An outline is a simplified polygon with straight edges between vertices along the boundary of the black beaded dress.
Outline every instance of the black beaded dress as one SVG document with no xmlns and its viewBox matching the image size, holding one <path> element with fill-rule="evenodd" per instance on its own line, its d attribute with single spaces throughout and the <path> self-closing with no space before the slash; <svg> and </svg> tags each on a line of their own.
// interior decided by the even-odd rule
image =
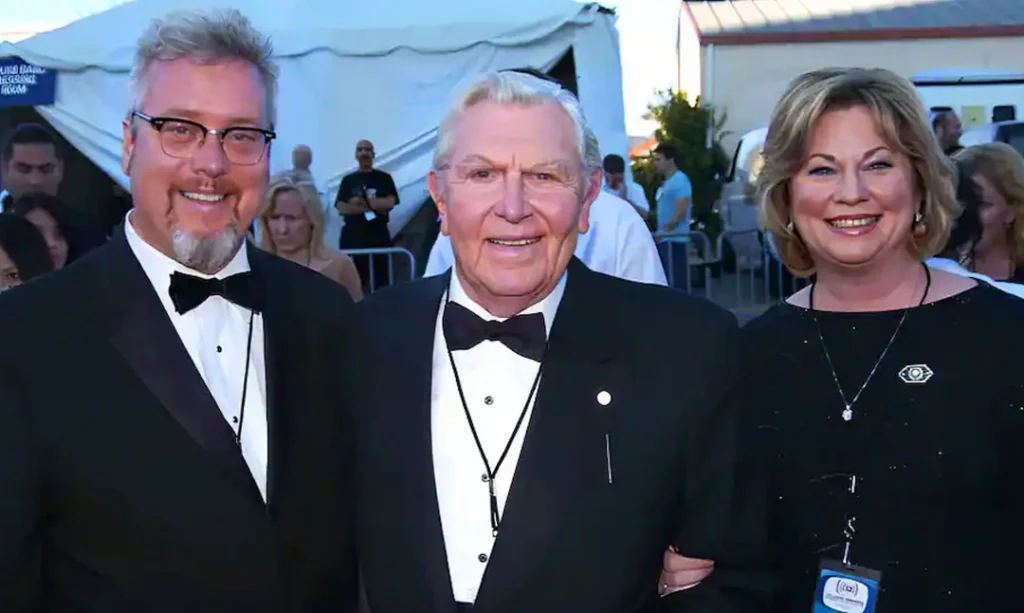
<svg viewBox="0 0 1024 613">
<path fill-rule="evenodd" d="M 893 334 L 903 311 L 863 313 L 815 312 L 788 304 L 777 305 L 744 328 L 748 383 L 749 451 L 755 454 L 767 472 L 768 530 L 774 565 L 780 579 L 779 612 L 807 613 L 811 607 L 820 558 L 842 559 L 846 528 L 853 527 L 849 561 L 883 571 L 877 613 L 1000 613 L 1024 610 L 1024 423 L 1024 301 L 983 284 L 961 294 L 912 309 L 887 354 L 854 406 L 848 421 L 819 337 L 818 324 L 847 399 L 855 395 Z M 851 494 L 851 475 L 858 476 Z"/>
</svg>

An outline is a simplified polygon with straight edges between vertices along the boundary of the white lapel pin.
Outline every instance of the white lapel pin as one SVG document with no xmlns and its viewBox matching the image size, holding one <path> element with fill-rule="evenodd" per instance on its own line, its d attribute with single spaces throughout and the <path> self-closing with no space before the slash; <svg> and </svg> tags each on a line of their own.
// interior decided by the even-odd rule
<svg viewBox="0 0 1024 613">
<path fill-rule="evenodd" d="M 610 486 L 613 482 L 612 462 L 611 455 L 610 432 L 610 413 L 606 413 L 605 417 L 606 421 L 605 436 L 606 465 L 607 473 L 607 481 Z M 601 407 L 609 407 L 612 400 L 611 394 L 607 390 L 602 390 L 597 393 L 596 400 Z"/>
</svg>

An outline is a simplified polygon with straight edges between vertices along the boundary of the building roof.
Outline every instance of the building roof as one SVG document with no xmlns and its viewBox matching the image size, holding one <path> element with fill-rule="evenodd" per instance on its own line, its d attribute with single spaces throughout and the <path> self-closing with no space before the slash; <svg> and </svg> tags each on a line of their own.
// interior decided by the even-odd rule
<svg viewBox="0 0 1024 613">
<path fill-rule="evenodd" d="M 688 12 L 702 41 L 706 43 L 737 44 L 764 42 L 822 42 L 832 40 L 877 40 L 897 38 L 940 38 L 990 36 L 1024 36 L 1024 0 L 683 0 L 684 10 Z"/>
</svg>

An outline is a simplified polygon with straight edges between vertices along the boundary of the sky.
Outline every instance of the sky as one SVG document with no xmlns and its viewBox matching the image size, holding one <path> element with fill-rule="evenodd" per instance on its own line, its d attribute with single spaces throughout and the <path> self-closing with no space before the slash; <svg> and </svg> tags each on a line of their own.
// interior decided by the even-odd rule
<svg viewBox="0 0 1024 613">
<path fill-rule="evenodd" d="M 675 51 L 676 29 L 680 0 L 604 0 L 600 4 L 615 9 L 618 15 L 617 25 L 620 36 L 620 51 L 622 67 L 626 127 L 628 135 L 647 136 L 653 131 L 655 125 L 642 119 L 657 91 L 671 88 L 675 83 Z M 58 0 L 26 1 L 2 0 L 6 5 L 0 16 L 0 30 L 32 24 L 61 24 L 76 20 L 121 4 L 127 0 Z M 445 0 L 429 0 L 440 3 Z"/>
</svg>

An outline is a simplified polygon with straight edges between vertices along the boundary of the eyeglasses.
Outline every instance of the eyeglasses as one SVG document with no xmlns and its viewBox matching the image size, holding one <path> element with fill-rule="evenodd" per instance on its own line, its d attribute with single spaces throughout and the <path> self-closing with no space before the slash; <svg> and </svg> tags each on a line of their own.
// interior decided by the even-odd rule
<svg viewBox="0 0 1024 613">
<path fill-rule="evenodd" d="M 191 120 L 167 117 L 152 117 L 135 110 L 131 115 L 146 121 L 158 132 L 162 150 L 168 156 L 180 159 L 190 159 L 202 148 L 208 135 L 216 136 L 229 162 L 238 165 L 256 165 L 263 159 L 270 141 L 276 138 L 275 132 L 258 128 L 246 127 L 232 127 L 215 130 Z"/>
</svg>

